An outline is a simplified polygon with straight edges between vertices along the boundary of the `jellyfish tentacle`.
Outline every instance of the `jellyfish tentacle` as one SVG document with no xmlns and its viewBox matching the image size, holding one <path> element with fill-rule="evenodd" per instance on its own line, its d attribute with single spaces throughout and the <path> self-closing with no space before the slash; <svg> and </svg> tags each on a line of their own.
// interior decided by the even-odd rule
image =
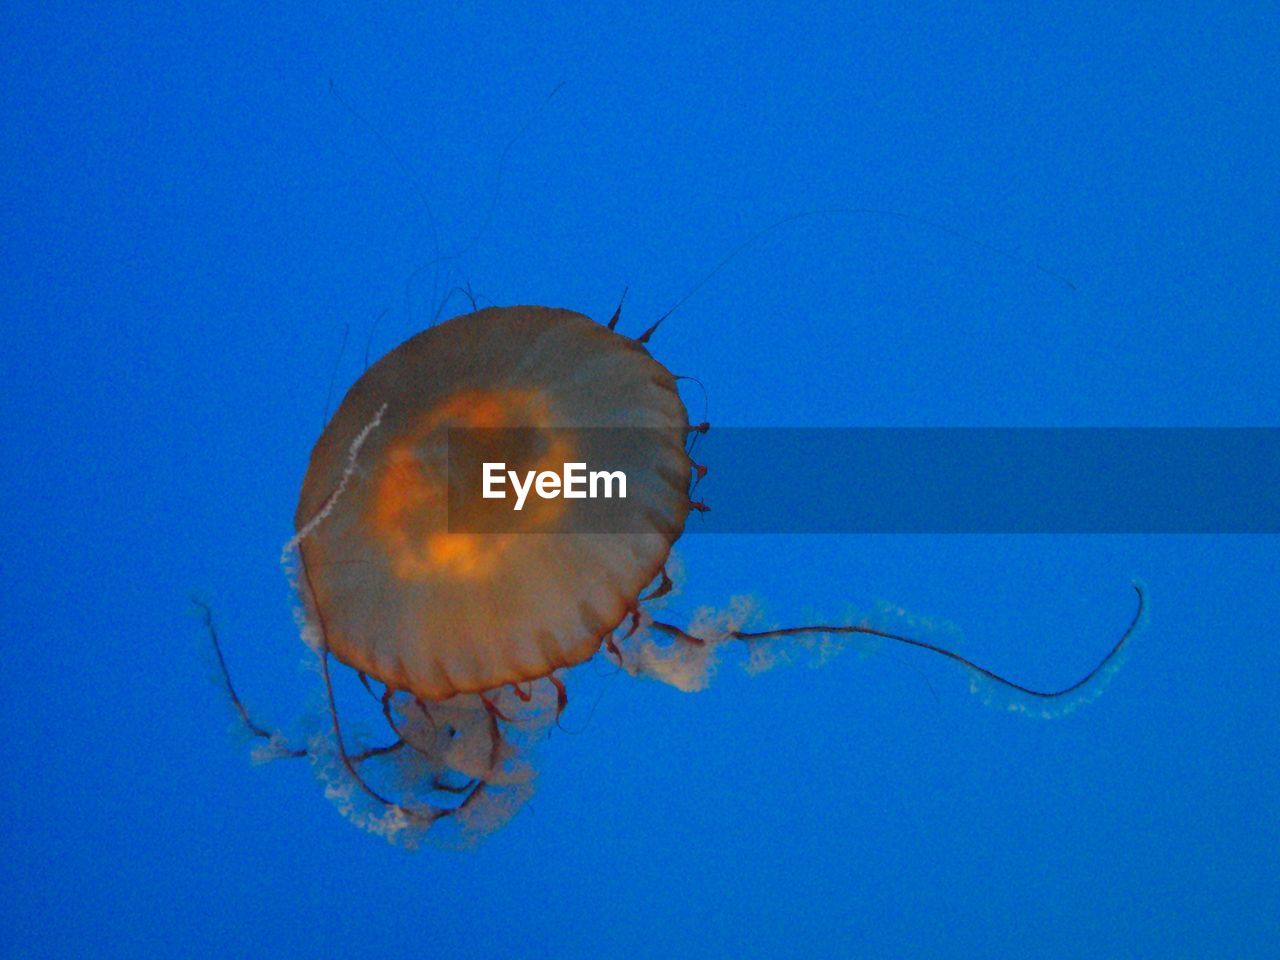
<svg viewBox="0 0 1280 960">
<path fill-rule="evenodd" d="M 362 671 L 356 671 L 359 680 L 363 686 L 376 701 L 381 699 L 378 694 L 374 691 L 367 675 Z"/>
<path fill-rule="evenodd" d="M 699 440 L 708 433 L 711 425 L 708 421 L 704 419 L 696 425 L 689 426 L 686 430 L 685 451 L 687 456 L 692 458 L 696 452 Z M 689 492 L 692 493 L 692 487 Z"/>
<path fill-rule="evenodd" d="M 689 491 L 691 498 L 702 480 L 707 475 L 708 469 L 706 465 L 691 461 L 691 466 L 694 473 L 694 479 Z"/>
<path fill-rule="evenodd" d="M 638 604 L 630 606 L 630 621 L 626 633 L 622 636 L 623 641 L 627 639 L 637 632 L 641 624 L 642 615 Z M 612 641 L 611 634 L 608 639 Z"/>
<path fill-rule="evenodd" d="M 397 740 L 390 744 L 370 748 L 351 754 L 347 752 L 338 715 L 328 664 L 329 650 L 324 646 L 321 657 L 322 674 L 339 757 L 348 773 L 363 792 L 382 805 L 400 810 L 407 816 L 430 823 L 453 811 L 429 805 L 425 809 L 403 806 L 385 797 L 370 785 L 358 771 L 357 765 L 375 757 L 393 753 L 408 745 L 395 724 L 391 722 L 392 729 L 397 735 Z M 255 722 L 240 698 L 232 680 L 226 663 L 211 607 L 203 601 L 193 600 L 200 612 L 214 649 L 224 687 L 243 725 L 254 736 L 270 742 L 279 740 L 279 735 Z M 278 756 L 300 758 L 310 756 L 310 750 L 303 748 L 279 747 Z M 385 705 L 394 692 L 389 688 L 382 698 Z"/>
<path fill-rule="evenodd" d="M 1029 687 L 1003 676 L 951 650 L 922 640 L 864 625 L 815 624 L 760 631 L 730 631 L 725 638 L 749 643 L 757 641 L 814 634 L 854 634 L 870 636 L 929 651 L 951 660 L 993 682 L 1027 696 L 1045 700 L 1057 699 L 1073 693 L 1086 685 L 1108 667 L 1121 651 L 1140 625 L 1145 610 L 1145 598 L 1141 585 L 1133 583 L 1138 603 L 1129 625 L 1105 656 L 1087 673 L 1067 686 L 1056 690 L 1040 690 Z M 696 645 L 705 645 L 707 640 L 692 634 L 673 624 L 654 620 L 652 627 L 679 640 Z"/>
<path fill-rule="evenodd" d="M 436 773 L 431 779 L 431 790 L 455 795 L 470 794 L 481 781 L 480 777 L 467 777 L 464 783 L 449 783 L 444 777 L 444 773 Z M 440 726 L 425 701 L 415 696 L 413 701 L 430 727 L 434 737 Z M 446 806 L 432 805 L 437 817 L 447 817 L 461 808 L 462 804 L 455 806 Z M 393 727 L 398 729 L 387 707 L 387 720 Z M 422 751 L 410 744 L 410 749 L 421 755 Z"/>
<path fill-rule="evenodd" d="M 441 792 L 456 794 L 462 794 L 471 791 L 480 782 L 475 778 L 469 778 L 466 783 L 459 785 L 450 784 L 441 777 L 437 777 L 432 780 L 432 789 Z"/>
<path fill-rule="evenodd" d="M 697 385 L 702 394 L 703 402 L 703 414 L 705 418 L 709 403 L 709 396 L 705 385 L 699 378 L 686 374 L 677 374 L 674 378 L 678 381 L 684 380 L 689 381 Z"/>
<path fill-rule="evenodd" d="M 611 331 L 615 330 L 620 318 L 622 307 L 629 288 L 625 285 L 617 307 L 607 325 L 607 329 Z"/>
<path fill-rule="evenodd" d="M 380 323 L 390 311 L 389 307 L 383 309 L 372 322 L 366 340 L 363 358 L 363 369 L 366 370 L 370 367 L 370 355 L 375 334 Z"/>
<path fill-rule="evenodd" d="M 512 718 L 506 714 L 487 696 L 483 693 L 478 695 L 482 704 L 491 717 L 508 723 L 512 722 Z"/>
<path fill-rule="evenodd" d="M 367 748 L 359 753 L 352 755 L 352 760 L 357 763 L 361 763 L 368 759 L 378 756 L 385 755 L 399 750 L 407 745 L 406 741 L 401 738 L 392 743 L 384 746 Z"/>
<path fill-rule="evenodd" d="M 396 809 L 412 819 L 424 821 L 429 825 L 442 815 L 441 810 L 432 805 L 408 806 L 397 803 L 388 798 L 370 784 L 361 774 L 351 754 L 347 752 L 333 688 L 329 662 L 331 652 L 328 644 L 323 610 L 315 604 L 315 618 L 319 633 L 321 670 L 335 743 L 341 763 L 351 778 L 366 795 L 376 802 L 389 809 Z M 310 595 L 314 597 L 315 593 L 306 564 L 304 559 L 300 564 L 304 582 Z M 391 692 L 389 687 L 383 698 L 389 698 Z"/>
<path fill-rule="evenodd" d="M 330 652 L 326 644 L 321 651 L 321 661 L 322 673 L 335 741 L 341 762 L 355 782 L 366 794 L 377 802 L 388 807 L 398 807 L 399 805 L 386 798 L 363 778 L 357 768 L 353 756 L 347 752 L 342 731 L 330 674 L 329 663 Z"/>
<path fill-rule="evenodd" d="M 673 624 L 656 620 L 651 623 L 653 628 L 678 640 L 697 646 L 703 646 L 708 642 L 705 638 L 694 635 Z M 734 639 L 742 639 L 733 634 L 729 635 Z"/>
<path fill-rule="evenodd" d="M 331 723 L 340 761 L 348 774 L 360 789 L 373 801 L 389 809 L 394 809 L 409 818 L 429 826 L 443 818 L 453 815 L 461 807 L 442 807 L 432 803 L 414 804 L 403 804 L 391 799 L 370 784 L 358 770 L 357 764 L 373 756 L 389 753 L 406 746 L 415 749 L 401 736 L 397 743 L 385 748 L 374 748 L 351 755 L 347 751 L 336 704 L 328 663 L 330 652 L 327 647 L 322 650 L 321 665 Z M 400 732 L 390 717 L 389 701 L 395 692 L 389 688 L 383 698 L 385 711 L 393 729 L 399 737 Z M 453 792 L 437 778 L 432 783 L 433 789 Z M 463 786 L 459 792 L 468 788 Z"/>
<path fill-rule="evenodd" d="M 638 597 L 638 602 L 645 602 L 658 599 L 671 592 L 674 586 L 673 581 L 668 572 L 664 563 L 660 571 L 660 581 L 658 586 L 648 593 Z"/>
<path fill-rule="evenodd" d="M 326 394 L 324 413 L 321 425 L 321 430 L 328 423 L 331 406 L 333 388 L 346 348 L 350 331 L 350 324 L 346 323 L 344 327 L 341 343 L 332 370 Z"/>
<path fill-rule="evenodd" d="M 490 740 L 490 752 L 488 766 L 485 777 L 478 778 L 483 782 L 487 780 L 497 768 L 501 760 L 502 753 L 501 749 L 503 740 L 499 723 L 499 714 L 495 708 L 487 710 Z"/>
<path fill-rule="evenodd" d="M 669 311 L 661 316 L 637 338 L 635 338 L 635 343 L 642 345 L 647 344 L 650 339 L 655 332 L 672 311 Z"/>
<path fill-rule="evenodd" d="M 254 721 L 238 694 L 233 682 L 225 659 L 211 606 L 202 600 L 193 598 L 192 602 L 200 609 L 203 622 L 212 644 L 216 657 L 223 685 L 244 727 L 254 736 L 269 742 L 281 742 L 280 735 L 263 727 Z M 279 751 L 279 756 L 296 757 L 305 757 L 307 753 L 306 749 L 282 747 Z"/>
<path fill-rule="evenodd" d="M 558 726 L 562 714 L 568 703 L 568 697 L 566 688 L 562 680 L 553 674 L 549 674 L 546 679 L 555 687 L 557 698 L 556 716 L 555 721 Z"/>
</svg>

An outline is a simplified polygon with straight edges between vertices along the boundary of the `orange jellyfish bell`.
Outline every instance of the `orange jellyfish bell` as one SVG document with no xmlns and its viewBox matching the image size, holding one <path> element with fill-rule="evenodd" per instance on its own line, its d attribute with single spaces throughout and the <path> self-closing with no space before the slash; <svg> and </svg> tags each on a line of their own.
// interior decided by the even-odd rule
<svg viewBox="0 0 1280 960">
<path fill-rule="evenodd" d="M 659 575 L 689 511 L 690 460 L 684 448 L 689 422 L 672 374 L 639 344 L 576 312 L 536 306 L 489 308 L 451 319 L 404 342 L 368 369 L 350 390 L 312 450 L 295 517 L 299 588 L 309 626 L 325 651 L 390 688 L 434 702 L 535 679 L 592 658 L 608 635 L 634 609 L 641 590 Z M 449 531 L 449 429 L 530 426 L 546 439 L 540 462 L 551 468 L 569 461 L 634 465 L 629 508 L 644 519 L 643 530 L 624 534 L 579 533 L 566 527 L 564 505 L 542 500 L 523 515 L 519 532 L 477 533 Z M 576 428 L 643 428 L 622 433 Z"/>
</svg>

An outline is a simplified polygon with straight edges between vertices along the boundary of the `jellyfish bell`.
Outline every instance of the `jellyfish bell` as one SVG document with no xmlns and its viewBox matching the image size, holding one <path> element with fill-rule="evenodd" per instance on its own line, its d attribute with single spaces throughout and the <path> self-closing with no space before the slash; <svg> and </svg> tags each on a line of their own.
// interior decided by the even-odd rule
<svg viewBox="0 0 1280 960">
<path fill-rule="evenodd" d="M 689 421 L 673 375 L 637 343 L 578 313 L 536 306 L 483 309 L 421 332 L 378 361 L 352 387 L 313 449 L 296 513 L 299 589 L 309 622 L 324 647 L 339 660 L 388 686 L 432 702 L 538 679 L 591 658 L 609 633 L 634 610 L 640 591 L 658 576 L 689 514 L 690 459 L 684 448 Z M 449 530 L 449 430 L 455 428 L 537 427 L 536 436 L 550 438 L 539 460 L 554 466 L 573 461 L 614 464 L 621 459 L 644 467 L 643 481 L 630 485 L 631 509 L 646 519 L 647 530 L 611 535 L 566 530 L 567 512 L 547 500 L 538 502 L 519 532 L 454 532 Z M 362 438 L 354 460 L 357 483 L 348 474 L 356 438 Z"/>
</svg>

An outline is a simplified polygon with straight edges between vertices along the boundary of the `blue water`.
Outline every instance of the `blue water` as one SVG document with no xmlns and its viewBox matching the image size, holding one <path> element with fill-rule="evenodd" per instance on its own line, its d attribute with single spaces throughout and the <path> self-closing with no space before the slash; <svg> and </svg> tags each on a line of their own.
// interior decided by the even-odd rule
<svg viewBox="0 0 1280 960">
<path fill-rule="evenodd" d="M 450 287 L 467 283 L 481 302 L 552 304 L 606 320 L 629 285 L 622 329 L 638 334 L 753 232 L 798 212 L 836 206 L 894 211 L 799 219 L 743 251 L 661 327 L 654 356 L 706 384 L 708 420 L 734 426 L 1276 426 L 1280 420 L 1277 8 L 1274 4 L 1082 5 L 1030 13 L 998 5 L 839 4 L 822 13 L 695 4 L 582 9 L 295 5 L 291 8 L 14 2 L 3 8 L 0 348 L 4 434 L 0 841 L 0 954 L 6 956 L 483 957 L 1272 957 L 1280 939 L 1277 586 L 1280 542 L 1269 536 L 688 536 L 679 544 L 687 575 L 681 611 L 752 592 L 781 624 L 899 605 L 928 636 L 1026 682 L 1053 686 L 1087 670 L 1129 620 L 1135 576 L 1149 588 L 1150 621 L 1105 696 L 1064 718 L 1043 722 L 987 708 L 950 664 L 900 650 L 749 676 L 730 666 L 699 696 L 587 667 L 564 724 L 539 751 L 542 772 L 532 804 L 473 851 L 401 850 L 346 823 L 302 761 L 251 766 L 188 598 L 214 605 L 232 669 L 256 715 L 291 732 L 319 703 L 279 562 L 309 451 L 331 405 L 373 357 L 422 327 Z M 416 275 L 437 250 L 460 256 Z"/>
</svg>

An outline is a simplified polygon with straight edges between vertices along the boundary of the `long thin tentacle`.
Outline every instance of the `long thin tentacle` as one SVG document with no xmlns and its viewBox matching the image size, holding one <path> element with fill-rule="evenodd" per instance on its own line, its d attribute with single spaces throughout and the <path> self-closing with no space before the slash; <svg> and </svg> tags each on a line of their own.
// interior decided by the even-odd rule
<svg viewBox="0 0 1280 960">
<path fill-rule="evenodd" d="M 1087 684 L 1110 664 L 1120 652 L 1139 626 L 1143 616 L 1145 600 L 1141 586 L 1134 582 L 1133 587 L 1137 596 L 1137 607 L 1130 623 L 1116 643 L 1094 668 L 1079 679 L 1062 689 L 1045 691 L 1031 688 L 1000 675 L 951 650 L 921 640 L 863 625 L 808 625 L 753 632 L 749 631 L 734 631 L 727 635 L 731 639 L 747 642 L 811 634 L 857 634 L 871 636 L 926 650 L 951 660 L 1001 685 L 1026 695 L 1042 699 L 1055 699 L 1071 694 Z M 691 634 L 672 624 L 654 621 L 653 627 L 686 642 L 701 645 L 707 643 L 706 639 Z"/>
<path fill-rule="evenodd" d="M 387 798 L 375 788 L 360 774 L 356 762 L 346 749 L 330 673 L 329 662 L 330 651 L 327 640 L 327 631 L 322 611 L 316 605 L 316 618 L 321 644 L 320 656 L 321 668 L 333 733 L 340 759 L 347 772 L 364 793 L 376 802 L 389 808 L 397 808 L 413 818 L 432 822 L 449 813 L 429 805 L 423 807 L 405 807 Z M 300 556 L 300 567 L 309 595 L 314 597 L 315 593 L 305 561 Z"/>
<path fill-rule="evenodd" d="M 254 721 L 240 698 L 231 678 L 221 645 L 219 636 L 210 605 L 193 597 L 193 602 L 201 611 L 203 621 L 215 652 L 224 687 L 243 724 L 251 734 L 269 742 L 277 739 L 277 735 L 258 724 Z M 280 756 L 303 757 L 308 753 L 305 749 L 288 748 L 280 750 Z"/>
</svg>

